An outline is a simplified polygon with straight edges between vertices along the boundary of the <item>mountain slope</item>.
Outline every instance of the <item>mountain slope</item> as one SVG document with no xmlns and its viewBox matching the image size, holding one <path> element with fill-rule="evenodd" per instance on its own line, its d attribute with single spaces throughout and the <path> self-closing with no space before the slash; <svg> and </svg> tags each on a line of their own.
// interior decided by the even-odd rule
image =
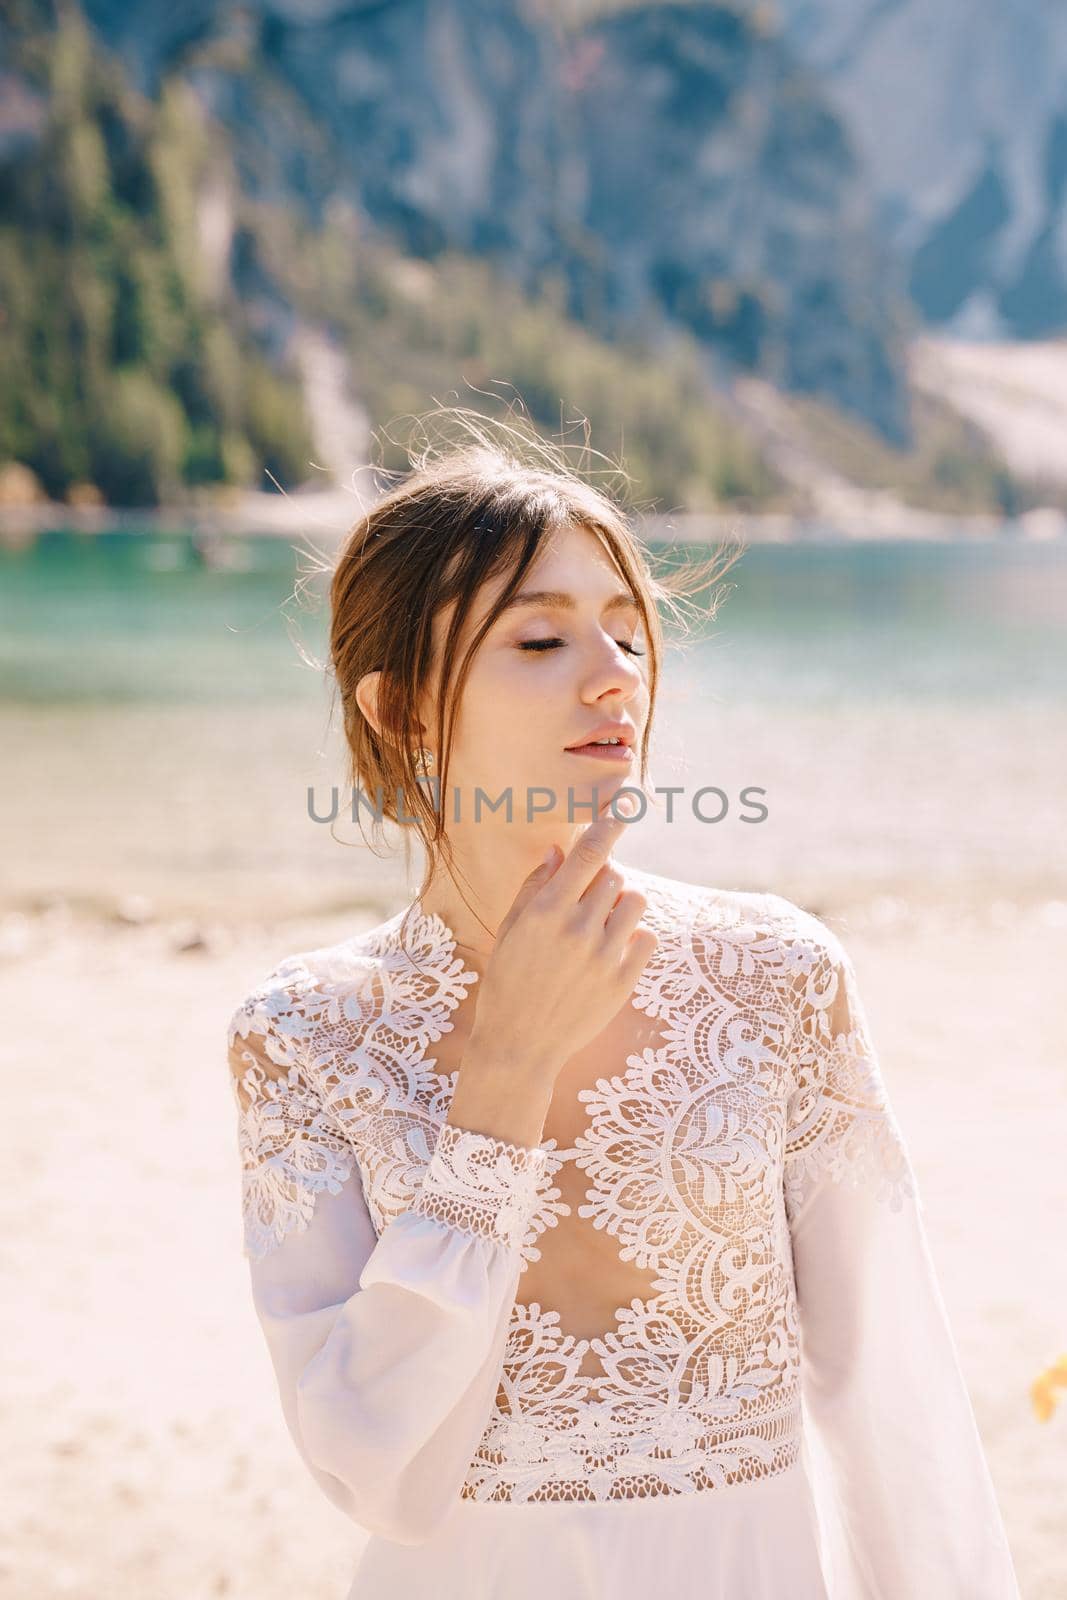
<svg viewBox="0 0 1067 1600">
<path fill-rule="evenodd" d="M 852 135 L 876 198 L 881 225 L 908 267 L 910 293 L 926 321 L 965 337 L 1027 338 L 1067 329 L 1067 9 L 1049 0 L 845 0 L 776 0 L 789 46 L 814 70 Z"/>
<path fill-rule="evenodd" d="M 722 356 L 790 387 L 821 393 L 901 441 L 907 434 L 902 338 L 907 324 L 893 267 L 874 239 L 863 183 L 847 137 L 818 87 L 778 39 L 729 3 L 646 5 L 574 28 L 558 28 L 537 8 L 516 0 L 409 0 L 391 5 L 292 0 L 175 8 L 168 0 L 86 0 L 87 16 L 151 95 L 165 76 L 180 71 L 229 133 L 244 186 L 253 197 L 297 202 L 318 220 L 338 197 L 354 205 L 403 252 L 431 260 L 446 249 L 484 257 L 528 291 L 558 280 L 568 314 L 611 340 L 666 312 Z"/>
</svg>

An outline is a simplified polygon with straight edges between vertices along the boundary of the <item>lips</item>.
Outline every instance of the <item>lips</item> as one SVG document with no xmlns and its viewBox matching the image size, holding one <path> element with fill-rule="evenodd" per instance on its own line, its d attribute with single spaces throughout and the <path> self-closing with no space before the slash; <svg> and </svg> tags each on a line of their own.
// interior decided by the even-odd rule
<svg viewBox="0 0 1067 1600">
<path fill-rule="evenodd" d="M 635 758 L 632 747 L 633 729 L 629 724 L 610 724 L 590 734 L 582 744 L 565 748 L 565 752 L 602 765 L 613 765 L 621 770 L 630 768 Z M 618 743 L 598 743 L 597 739 L 617 739 Z"/>
<path fill-rule="evenodd" d="M 582 740 L 565 748 L 570 751 L 583 750 L 603 739 L 618 739 L 621 745 L 631 748 L 634 741 L 634 730 L 630 724 L 607 724 L 591 731 Z"/>
<path fill-rule="evenodd" d="M 629 764 L 633 758 L 631 747 L 621 743 L 616 745 L 591 743 L 584 746 L 568 748 L 564 753 L 577 754 L 591 758 Z"/>
</svg>

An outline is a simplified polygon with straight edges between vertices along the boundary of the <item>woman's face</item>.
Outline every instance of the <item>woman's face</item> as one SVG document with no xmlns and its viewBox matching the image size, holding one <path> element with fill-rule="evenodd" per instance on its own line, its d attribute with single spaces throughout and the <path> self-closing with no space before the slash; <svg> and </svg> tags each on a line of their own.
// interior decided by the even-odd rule
<svg viewBox="0 0 1067 1600">
<path fill-rule="evenodd" d="M 584 527 L 570 526 L 551 537 L 507 610 L 496 621 L 474 657 L 459 707 L 445 799 L 445 826 L 453 833 L 457 790 L 461 811 L 458 827 L 475 824 L 475 790 L 483 791 L 478 828 L 497 828 L 508 821 L 506 802 L 495 814 L 488 806 L 510 792 L 513 826 L 520 831 L 530 825 L 558 838 L 560 829 L 580 829 L 593 820 L 596 810 L 624 786 L 640 788 L 640 746 L 648 712 L 647 659 L 647 642 L 636 605 L 597 537 Z M 567 748 L 596 735 L 603 724 L 624 724 L 633 743 L 630 751 L 600 757 L 574 753 Z M 459 644 L 461 652 L 508 581 L 501 577 L 485 585 Z M 434 619 L 434 645 L 437 660 L 451 616 L 447 610 Z M 557 598 L 515 603 L 533 591 L 552 591 Z M 432 705 L 422 720 L 431 737 L 435 726 Z"/>
</svg>

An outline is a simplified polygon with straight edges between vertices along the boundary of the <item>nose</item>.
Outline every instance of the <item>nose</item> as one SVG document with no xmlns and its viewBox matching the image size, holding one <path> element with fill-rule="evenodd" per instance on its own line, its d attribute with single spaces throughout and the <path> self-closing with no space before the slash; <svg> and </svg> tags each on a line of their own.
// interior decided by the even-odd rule
<svg viewBox="0 0 1067 1600">
<path fill-rule="evenodd" d="M 625 657 L 621 647 L 613 640 L 605 640 L 594 666 L 587 671 L 583 691 L 583 699 L 588 703 L 597 703 L 614 695 L 622 704 L 628 704 L 644 687 L 645 682 L 639 659 Z"/>
</svg>

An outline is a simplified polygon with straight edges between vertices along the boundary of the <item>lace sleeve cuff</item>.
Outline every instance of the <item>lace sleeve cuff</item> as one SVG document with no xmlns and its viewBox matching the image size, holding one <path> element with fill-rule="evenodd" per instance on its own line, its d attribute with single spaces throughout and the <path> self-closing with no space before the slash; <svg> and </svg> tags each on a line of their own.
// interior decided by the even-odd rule
<svg viewBox="0 0 1067 1600">
<path fill-rule="evenodd" d="M 529 1240 L 547 1225 L 555 1225 L 557 1212 L 567 1209 L 558 1203 L 559 1190 L 542 1190 L 554 1167 L 547 1147 L 524 1147 L 444 1122 L 411 1209 L 418 1214 L 439 1220 L 462 1230 L 511 1247 L 528 1246 L 523 1251 L 524 1260 L 536 1259 L 540 1252 L 529 1246 Z"/>
</svg>

